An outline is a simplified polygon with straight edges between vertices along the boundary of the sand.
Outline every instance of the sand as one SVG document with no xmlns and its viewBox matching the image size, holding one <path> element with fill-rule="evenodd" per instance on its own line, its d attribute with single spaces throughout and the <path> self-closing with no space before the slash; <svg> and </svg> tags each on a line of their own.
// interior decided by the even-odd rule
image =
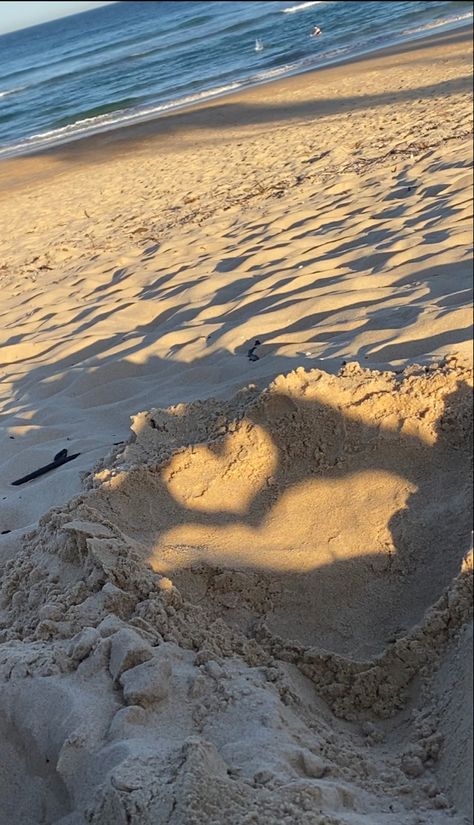
<svg viewBox="0 0 474 825">
<path fill-rule="evenodd" d="M 472 447 L 471 186 L 470 31 L 400 47 L 341 66 L 280 81 L 202 107 L 0 165 L 2 232 L 0 366 L 1 375 L 0 590 L 0 823 L 99 823 L 367 825 L 469 822 L 472 815 L 472 665 L 471 451 Z M 35 481 L 13 488 L 10 482 L 49 462 L 63 447 L 81 456 Z M 246 355 L 257 339 L 257 361 Z"/>
</svg>

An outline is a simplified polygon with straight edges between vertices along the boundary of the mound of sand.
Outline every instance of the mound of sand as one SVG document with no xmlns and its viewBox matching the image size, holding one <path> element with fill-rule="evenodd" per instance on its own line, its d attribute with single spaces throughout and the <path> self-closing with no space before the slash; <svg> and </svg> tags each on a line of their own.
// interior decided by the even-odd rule
<svg viewBox="0 0 474 825">
<path fill-rule="evenodd" d="M 302 369 L 277 378 L 263 393 L 249 385 L 229 401 L 211 400 L 140 413 L 132 421 L 133 435 L 85 479 L 85 493 L 44 516 L 1 576 L 0 713 L 1 748 L 0 807 L 5 820 L 20 823 L 122 823 L 164 825 L 297 823 L 303 825 L 466 822 L 469 815 L 467 693 L 470 679 L 465 667 L 471 617 L 470 506 L 471 372 L 452 359 L 442 367 L 411 367 L 402 374 L 369 371 L 351 363 L 337 376 Z"/>
</svg>

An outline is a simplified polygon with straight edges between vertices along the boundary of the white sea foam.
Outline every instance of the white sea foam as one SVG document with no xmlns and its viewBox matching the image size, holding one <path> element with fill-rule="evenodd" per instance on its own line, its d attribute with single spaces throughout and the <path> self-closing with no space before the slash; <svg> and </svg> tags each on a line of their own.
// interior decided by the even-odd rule
<svg viewBox="0 0 474 825">
<path fill-rule="evenodd" d="M 366 43 L 352 41 L 353 44 L 324 51 L 318 51 L 318 55 L 310 55 L 299 60 L 265 70 L 222 86 L 161 103 L 151 104 L 143 107 L 123 108 L 110 112 L 80 119 L 67 125 L 34 134 L 13 144 L 0 144 L 0 158 L 15 155 L 19 155 L 75 140 L 111 129 L 117 129 L 123 126 L 150 120 L 154 117 L 210 100 L 233 91 L 313 68 L 318 65 L 326 65 L 346 59 L 350 52 L 354 55 L 368 51 Z M 431 29 L 451 26 L 473 18 L 473 12 L 428 22 L 418 27 L 405 30 L 402 35 L 412 35 L 413 39 Z M 282 10 L 287 14 L 321 3 L 307 2 Z M 0 91 L 0 99 L 28 88 L 24 86 Z M 372 51 L 376 46 L 375 41 L 372 45 Z"/>
<path fill-rule="evenodd" d="M 237 81 L 227 85 L 150 107 L 133 110 L 124 109 L 101 115 L 82 119 L 63 127 L 35 134 L 16 144 L 0 147 L 0 157 L 22 154 L 31 150 L 45 148 L 54 144 L 63 143 L 102 131 L 121 127 L 127 124 L 138 123 L 169 111 L 212 99 L 242 87 L 245 83 Z"/>
<path fill-rule="evenodd" d="M 473 19 L 473 12 L 471 11 L 463 14 L 428 22 L 415 28 L 405 29 L 403 33 L 405 35 L 421 33 L 437 28 L 442 27 L 465 20 Z"/>
<path fill-rule="evenodd" d="M 297 5 L 282 10 L 282 13 L 295 13 L 306 9 L 314 6 L 322 4 L 323 0 L 312 0 L 312 2 L 304 2 Z"/>
<path fill-rule="evenodd" d="M 9 89 L 0 91 L 0 99 L 22 91 L 22 90 L 27 87 L 16 87 L 18 88 Z"/>
</svg>

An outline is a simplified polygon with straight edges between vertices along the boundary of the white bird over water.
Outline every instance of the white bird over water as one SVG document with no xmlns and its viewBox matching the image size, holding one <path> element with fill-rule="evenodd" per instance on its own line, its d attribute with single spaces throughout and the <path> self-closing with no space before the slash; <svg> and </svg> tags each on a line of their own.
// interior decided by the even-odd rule
<svg viewBox="0 0 474 825">
<path fill-rule="evenodd" d="M 264 47 L 262 42 L 261 40 L 257 38 L 255 42 L 255 51 L 258 52 L 263 51 Z"/>
</svg>

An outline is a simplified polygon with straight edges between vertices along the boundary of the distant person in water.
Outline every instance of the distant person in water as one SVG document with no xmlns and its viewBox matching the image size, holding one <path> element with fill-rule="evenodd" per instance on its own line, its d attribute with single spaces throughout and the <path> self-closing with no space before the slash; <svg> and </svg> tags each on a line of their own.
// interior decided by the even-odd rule
<svg viewBox="0 0 474 825">
<path fill-rule="evenodd" d="M 314 26 L 314 27 L 310 34 L 311 37 L 317 37 L 321 34 L 321 30 L 318 26 Z"/>
</svg>

